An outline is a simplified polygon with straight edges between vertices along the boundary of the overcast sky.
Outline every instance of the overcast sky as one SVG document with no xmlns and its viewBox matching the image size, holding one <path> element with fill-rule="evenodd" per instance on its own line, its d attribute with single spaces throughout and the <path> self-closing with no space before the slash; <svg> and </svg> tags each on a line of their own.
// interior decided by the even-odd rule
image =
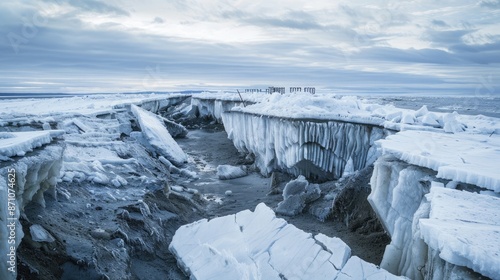
<svg viewBox="0 0 500 280">
<path fill-rule="evenodd" d="M 0 92 L 103 92 L 164 91 L 184 89 L 220 89 L 277 86 L 313 86 L 337 93 L 384 93 L 494 95 L 500 93 L 500 0 L 382 1 L 362 1 L 284 0 L 278 1 L 216 0 L 150 0 L 146 1 L 116 0 L 105 1 L 93 0 L 22 0 L 0 2 Z"/>
</svg>

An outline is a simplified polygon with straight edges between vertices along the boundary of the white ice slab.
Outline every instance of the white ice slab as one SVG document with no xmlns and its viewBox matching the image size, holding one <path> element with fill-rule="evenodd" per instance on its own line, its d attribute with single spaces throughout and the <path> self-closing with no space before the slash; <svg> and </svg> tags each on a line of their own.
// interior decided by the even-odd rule
<svg viewBox="0 0 500 280">
<path fill-rule="evenodd" d="M 500 174 L 499 170 L 500 162 L 500 135 L 468 134 L 464 133 L 452 134 L 438 133 L 419 131 L 404 131 L 390 136 L 377 142 L 382 149 L 382 154 L 391 154 L 402 160 L 412 164 L 432 169 L 438 172 L 437 177 L 472 184 L 498 192 L 500 192 Z"/>
<path fill-rule="evenodd" d="M 351 250 L 342 240 L 321 234 L 314 236 L 299 229 L 280 218 L 276 218 L 274 212 L 262 203 L 256 206 L 255 211 L 245 210 L 235 214 L 208 220 L 204 219 L 181 227 L 177 230 L 169 247 L 170 251 L 175 255 L 181 268 L 193 279 L 284 279 L 334 279 L 345 264 L 351 262 L 355 262 L 352 268 L 344 269 L 344 276 L 359 274 L 357 264 L 362 265 L 366 276 L 370 276 L 376 270 L 379 276 L 392 276 L 385 271 L 377 268 L 356 258 L 352 261 L 348 261 Z"/>
<path fill-rule="evenodd" d="M 394 275 L 379 267 L 371 263 L 366 262 L 358 257 L 354 256 L 351 257 L 335 279 L 336 280 L 377 280 L 382 279 L 386 280 L 397 279 L 404 279 L 403 277 L 399 277 Z"/>
<path fill-rule="evenodd" d="M 64 134 L 64 131 L 58 130 L 49 130 L 45 131 L 40 131 L 18 132 L 0 132 L 0 157 L 24 156 L 28 152 L 34 149 L 43 145 L 51 142 L 53 138 Z"/>
<path fill-rule="evenodd" d="M 173 138 L 160 120 L 156 115 L 132 104 L 131 109 L 132 113 L 136 116 L 142 131 L 143 135 L 154 148 L 156 148 L 159 153 L 177 166 L 182 164 L 187 161 L 187 156 Z"/>
<path fill-rule="evenodd" d="M 494 279 L 500 279 L 500 198 L 445 188 L 431 188 L 431 192 L 426 197 L 431 202 L 430 218 L 420 220 L 421 236 L 430 247 L 439 252 L 439 257 L 448 262 L 456 265 L 468 267 L 481 274 Z"/>
</svg>

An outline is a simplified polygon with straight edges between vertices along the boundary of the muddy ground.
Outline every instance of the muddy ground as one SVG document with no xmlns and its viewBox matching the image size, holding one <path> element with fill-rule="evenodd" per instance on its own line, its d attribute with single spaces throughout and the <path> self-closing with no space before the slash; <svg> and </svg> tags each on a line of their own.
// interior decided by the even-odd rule
<svg viewBox="0 0 500 280">
<path fill-rule="evenodd" d="M 245 163 L 245 155 L 240 155 L 227 136 L 222 126 L 210 129 L 194 130 L 190 131 L 188 138 L 177 141 L 193 162 L 198 165 L 200 179 L 191 183 L 187 183 L 186 186 L 197 189 L 202 193 L 215 196 L 221 200 L 221 204 L 212 205 L 207 213 L 210 217 L 223 216 L 247 209 L 253 210 L 257 204 L 263 202 L 270 207 L 274 208 L 284 198 L 280 195 L 267 195 L 270 190 L 270 178 L 266 178 L 255 171 L 245 177 L 228 180 L 218 180 L 216 174 L 216 165 L 223 164 L 239 165 Z M 321 232 L 329 236 L 339 237 L 351 247 L 353 256 L 354 254 L 369 262 L 379 264 L 382 258 L 385 247 L 391 240 L 384 234 L 382 228 L 377 225 L 366 231 L 360 231 L 358 227 L 353 227 L 351 222 L 349 227 L 345 222 L 345 216 L 341 213 L 323 222 L 306 212 L 292 217 L 277 214 L 277 216 L 283 218 L 302 230 L 316 234 Z M 370 193 L 365 191 L 365 193 L 349 194 L 348 197 L 354 199 L 345 205 L 353 202 L 351 206 L 346 206 L 352 212 L 356 206 L 371 213 L 371 209 L 365 197 Z M 369 222 L 374 217 L 366 218 L 370 215 L 356 209 L 354 216 L 361 215 L 361 221 Z M 369 175 L 361 174 L 366 178 L 358 178 L 359 184 L 363 184 L 364 190 L 368 188 Z M 232 192 L 231 196 L 224 195 L 227 190 Z M 281 188 L 285 185 L 286 181 L 280 184 Z M 353 216 L 352 221 L 357 219 Z"/>
<path fill-rule="evenodd" d="M 161 183 L 132 186 L 117 191 L 100 185 L 67 183 L 60 183 L 58 188 L 66 190 L 68 195 L 60 194 L 56 198 L 46 195 L 46 208 L 33 203 L 24 210 L 26 214 L 22 221 L 26 235 L 19 248 L 19 279 L 187 279 L 177 267 L 175 259 L 168 251 L 168 245 L 177 228 L 182 225 L 203 218 L 210 218 L 232 214 L 245 209 L 254 209 L 256 205 L 262 202 L 273 208 L 282 200 L 282 195 L 267 195 L 270 190 L 270 178 L 265 178 L 255 171 L 244 177 L 230 180 L 218 180 L 215 169 L 221 164 L 239 165 L 250 164 L 249 160 L 235 149 L 221 125 L 212 123 L 189 131 L 187 138 L 178 139 L 178 143 L 189 156 L 188 169 L 197 172 L 199 179 L 193 180 L 171 173 L 170 186 L 181 186 L 198 190 L 204 199 L 194 195 L 166 194 Z M 361 184 L 365 188 L 348 194 L 344 200 L 339 200 L 338 212 L 323 223 L 307 212 L 293 217 L 277 215 L 306 232 L 320 233 L 341 238 L 352 248 L 352 254 L 372 263 L 379 264 L 389 239 L 378 224 L 367 228 L 362 226 L 373 224 L 373 215 L 366 200 L 367 173 L 349 185 Z M 54 243 L 42 244 L 31 240 L 28 227 L 33 224 L 40 224 L 57 239 Z M 281 188 L 287 183 L 286 176 L 282 176 Z M 226 191 L 231 191 L 232 195 L 226 195 Z M 114 198 L 109 199 L 110 192 Z"/>
</svg>

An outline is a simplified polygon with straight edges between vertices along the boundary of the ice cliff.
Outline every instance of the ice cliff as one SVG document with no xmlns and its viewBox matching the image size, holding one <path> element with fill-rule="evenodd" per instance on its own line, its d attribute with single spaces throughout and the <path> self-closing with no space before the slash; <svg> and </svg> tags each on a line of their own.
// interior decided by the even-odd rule
<svg viewBox="0 0 500 280">
<path fill-rule="evenodd" d="M 10 145 L 3 145 L 0 154 L 6 161 L 0 161 L 0 174 L 2 174 L 2 180 L 0 180 L 0 219 L 3 225 L 0 229 L 0 239 L 2 242 L 0 245 L 0 279 L 15 279 L 15 274 L 8 271 L 10 246 L 18 247 L 24 235 L 19 219 L 23 212 L 24 207 L 32 201 L 45 206 L 44 193 L 47 191 L 54 196 L 56 195 L 56 183 L 59 177 L 62 161 L 63 147 L 59 145 L 49 145 L 42 148 L 37 148 L 51 142 L 54 135 L 60 134 L 59 131 L 45 132 L 17 132 L 9 133 Z M 15 237 L 15 242 L 11 244 L 7 242 L 10 236 Z M 14 155 L 24 155 L 24 157 L 8 159 Z M 15 178 L 11 181 L 8 181 L 7 174 L 16 174 L 8 178 Z M 5 226 L 11 222 L 16 225 L 10 228 Z"/>
<path fill-rule="evenodd" d="M 346 169 L 346 165 L 352 171 L 361 169 L 370 164 L 376 159 L 376 151 L 372 146 L 375 141 L 384 137 L 386 133 L 383 128 L 367 125 L 334 121 L 291 119 L 247 113 L 236 111 L 229 111 L 222 115 L 223 122 L 229 138 L 233 140 L 234 145 L 238 150 L 254 154 L 256 158 L 256 164 L 262 174 L 267 175 L 276 169 L 284 170 L 295 175 L 304 175 L 308 177 L 331 178 L 340 178 Z"/>
</svg>

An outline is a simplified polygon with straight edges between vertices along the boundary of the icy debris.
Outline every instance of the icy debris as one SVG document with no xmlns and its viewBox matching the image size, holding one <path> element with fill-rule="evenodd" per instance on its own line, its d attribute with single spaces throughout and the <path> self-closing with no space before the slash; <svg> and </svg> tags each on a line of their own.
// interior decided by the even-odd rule
<svg viewBox="0 0 500 280">
<path fill-rule="evenodd" d="M 47 130 L 43 131 L 15 132 L 7 133 L 9 132 L 0 132 L 0 154 L 1 158 L 5 158 L 15 156 L 24 156 L 28 152 L 43 145 L 51 142 L 53 138 L 60 136 L 65 133 L 64 131 L 58 130 Z"/>
<path fill-rule="evenodd" d="M 440 127 L 441 126 L 438 120 L 438 117 L 433 113 L 428 113 L 422 117 L 421 121 L 424 126 Z M 446 129 L 445 130 L 446 132 Z"/>
<path fill-rule="evenodd" d="M 168 160 L 165 157 L 161 156 L 160 155 L 159 160 L 162 164 L 163 163 L 170 173 L 174 174 L 178 174 L 187 178 L 193 179 L 197 179 L 199 178 L 196 172 L 188 170 L 189 169 L 183 168 L 178 168 L 175 166 Z"/>
<path fill-rule="evenodd" d="M 176 231 L 169 248 L 176 258 L 179 265 L 191 279 L 314 279 L 335 279 L 341 269 L 345 275 L 355 275 L 357 267 L 351 267 L 344 266 L 350 255 L 350 249 L 343 241 L 337 238 L 331 238 L 321 234 L 314 236 L 299 229 L 280 218 L 276 218 L 274 212 L 262 203 L 256 206 L 255 211 L 245 210 L 232 215 L 216 218 L 209 221 L 205 219 L 186 225 L 182 226 Z M 379 269 L 380 275 L 391 276 L 390 274 L 382 274 L 383 270 Z M 359 260 L 354 257 L 353 261 Z"/>
<path fill-rule="evenodd" d="M 457 134 L 452 134 L 436 133 L 421 131 L 404 131 L 387 137 L 386 139 L 376 142 L 381 148 L 383 154 L 390 154 L 408 163 L 432 169 L 438 172 L 437 177 L 446 179 L 475 185 L 495 191 L 500 193 L 500 172 L 498 172 L 498 166 L 500 166 L 500 135 L 477 135 L 461 133 Z"/>
<path fill-rule="evenodd" d="M 227 196 L 231 196 L 233 194 L 231 190 L 227 190 L 226 192 L 225 190 L 225 195 Z"/>
<path fill-rule="evenodd" d="M 296 215 L 302 212 L 306 205 L 306 204 L 316 200 L 321 196 L 321 191 L 318 184 L 311 184 L 306 180 L 304 176 L 300 175 L 297 179 L 291 181 L 286 184 L 283 191 L 283 196 L 284 200 L 277 205 L 275 212 L 285 215 L 292 216 Z"/>
<path fill-rule="evenodd" d="M 421 117 L 427 115 L 429 113 L 428 109 L 426 105 L 424 105 L 414 113 L 415 117 Z"/>
<path fill-rule="evenodd" d="M 134 105 L 132 105 L 131 110 L 137 119 L 142 131 L 143 135 L 151 145 L 155 148 L 159 155 L 163 156 L 175 165 L 179 166 L 187 162 L 187 156 L 182 150 L 169 133 L 165 127 L 160 121 L 157 116 Z"/>
<path fill-rule="evenodd" d="M 122 177 L 119 175 L 117 175 L 113 180 L 112 178 L 111 182 L 115 187 L 119 187 L 126 186 L 128 184 L 127 180 Z"/>
<path fill-rule="evenodd" d="M 449 263 L 468 267 L 481 274 L 494 279 L 500 279 L 500 198 L 462 191 L 444 188 L 432 188 L 430 192 L 426 197 L 430 204 L 430 213 L 428 219 L 420 219 L 421 236 L 430 248 L 439 252 L 439 257 Z"/>
<path fill-rule="evenodd" d="M 305 189 L 309 184 L 309 183 L 304 176 L 300 175 L 294 180 L 292 180 L 285 185 L 283 192 L 283 199 L 287 199 L 290 197 L 294 195 L 298 195 L 303 192 L 305 191 Z"/>
<path fill-rule="evenodd" d="M 30 233 L 33 241 L 38 242 L 46 242 L 50 243 L 55 241 L 55 238 L 40 225 L 36 224 L 34 224 L 30 226 Z"/>
<path fill-rule="evenodd" d="M 217 175 L 220 180 L 225 180 L 237 178 L 246 176 L 247 175 L 247 171 L 245 166 L 239 166 L 223 165 L 219 165 L 217 168 Z"/>
<path fill-rule="evenodd" d="M 454 113 L 449 113 L 445 115 L 444 115 L 443 119 L 444 123 L 444 127 L 443 128 L 445 132 L 450 133 L 456 133 L 464 131 L 466 129 L 466 125 L 458 121 L 457 118 L 459 116 L 457 112 L 452 112 Z"/>
</svg>

